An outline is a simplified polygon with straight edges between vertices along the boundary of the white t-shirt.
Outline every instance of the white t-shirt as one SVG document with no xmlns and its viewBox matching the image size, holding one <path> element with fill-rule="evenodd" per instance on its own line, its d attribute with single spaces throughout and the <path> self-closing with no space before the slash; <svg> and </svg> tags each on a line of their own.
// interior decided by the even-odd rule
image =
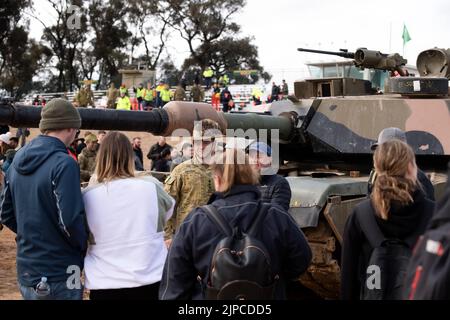
<svg viewBox="0 0 450 320">
<path fill-rule="evenodd" d="M 98 184 L 87 188 L 83 191 L 87 220 L 92 239 L 85 258 L 85 286 L 89 289 L 113 289 L 138 287 L 155 283 L 161 280 L 163 268 L 166 259 L 167 251 L 164 241 L 163 227 L 172 214 L 174 206 L 174 200 L 164 191 L 160 182 L 151 177 L 141 177 L 115 180 L 111 182 Z"/>
</svg>

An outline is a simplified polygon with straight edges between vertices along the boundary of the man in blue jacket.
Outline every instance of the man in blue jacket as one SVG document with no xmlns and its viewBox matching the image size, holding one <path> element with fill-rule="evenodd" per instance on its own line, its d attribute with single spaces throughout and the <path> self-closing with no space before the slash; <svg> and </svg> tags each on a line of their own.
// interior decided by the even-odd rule
<svg viewBox="0 0 450 320">
<path fill-rule="evenodd" d="M 73 141 L 78 130 L 81 126 L 81 119 L 77 110 L 70 102 L 62 99 L 53 99 L 43 108 L 39 127 L 42 134 L 18 151 L 5 177 L 5 184 L 0 203 L 0 219 L 3 224 L 17 234 L 17 273 L 20 290 L 24 299 L 36 300 L 67 299 L 77 300 L 82 298 L 83 291 L 80 280 L 88 235 L 86 226 L 85 213 L 80 186 L 80 175 L 77 163 L 67 152 L 67 147 Z M 47 278 L 47 284 L 42 287 L 43 278 Z"/>
<path fill-rule="evenodd" d="M 263 142 L 254 142 L 249 147 L 249 158 L 255 169 L 261 174 L 259 190 L 261 193 L 262 202 L 267 203 L 280 205 L 284 210 L 288 211 L 290 207 L 291 191 L 288 181 L 283 176 L 276 174 L 267 174 L 266 170 L 272 167 L 272 148 Z"/>
</svg>

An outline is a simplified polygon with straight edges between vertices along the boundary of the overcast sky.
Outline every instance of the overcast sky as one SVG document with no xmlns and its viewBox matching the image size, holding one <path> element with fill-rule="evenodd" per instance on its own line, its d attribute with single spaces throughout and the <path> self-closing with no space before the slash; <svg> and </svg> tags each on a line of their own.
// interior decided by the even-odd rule
<svg viewBox="0 0 450 320">
<path fill-rule="evenodd" d="M 242 26 L 241 36 L 249 35 L 255 38 L 253 43 L 258 46 L 261 64 L 274 76 L 273 81 L 280 82 L 283 77 L 291 84 L 295 79 L 305 76 L 304 62 L 335 59 L 331 56 L 321 56 L 297 52 L 297 47 L 306 47 L 337 51 L 340 48 L 348 48 L 351 52 L 360 47 L 387 52 L 391 51 L 402 54 L 403 49 L 402 30 L 405 22 L 412 40 L 405 45 L 405 56 L 410 64 L 415 65 L 417 56 L 421 51 L 434 47 L 450 48 L 450 0 L 378 0 L 374 1 L 360 0 L 316 0 L 312 1 L 298 0 L 247 0 L 247 5 L 242 12 L 238 14 L 234 20 Z M 173 40 L 169 45 L 169 51 L 179 65 L 187 54 L 187 47 L 183 49 L 184 43 Z M 40 39 L 40 26 L 33 21 L 32 26 L 32 36 Z M 34 0 L 39 4 L 45 3 L 45 0 Z M 46 20 L 45 13 L 41 19 Z"/>
</svg>

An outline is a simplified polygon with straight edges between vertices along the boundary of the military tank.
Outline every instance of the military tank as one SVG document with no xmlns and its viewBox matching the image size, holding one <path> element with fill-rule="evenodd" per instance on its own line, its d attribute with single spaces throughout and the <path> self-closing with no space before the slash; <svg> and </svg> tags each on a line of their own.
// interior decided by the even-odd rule
<svg viewBox="0 0 450 320">
<path fill-rule="evenodd" d="M 265 114 L 216 112 L 209 104 L 186 102 L 170 102 L 162 109 L 155 109 L 150 112 L 86 109 L 79 108 L 82 119 L 82 129 L 89 129 L 149 132 L 155 135 L 169 136 L 182 129 L 192 132 L 196 120 L 209 118 L 218 122 L 223 130 L 234 129 L 231 134 L 245 136 L 253 129 L 277 130 L 271 137 L 272 142 L 279 146 L 279 172 L 286 175 L 292 190 L 290 213 L 305 232 L 313 251 L 313 261 L 307 272 L 299 279 L 301 284 L 322 298 L 333 299 L 338 297 L 340 281 L 340 255 L 344 225 L 354 206 L 367 197 L 367 185 L 368 175 L 372 167 L 372 154 L 371 145 L 375 142 L 380 131 L 387 127 L 398 127 L 406 132 L 408 142 L 416 153 L 419 167 L 430 175 L 438 198 L 444 185 L 446 168 L 450 158 L 450 105 L 448 81 L 450 74 L 448 66 L 450 51 L 436 48 L 422 52 L 416 61 L 420 77 L 408 77 L 403 68 L 407 61 L 397 54 L 390 55 L 361 48 L 354 52 L 315 52 L 342 55 L 354 59 L 357 68 L 374 68 L 390 72 L 396 72 L 404 76 L 388 78 L 385 88 L 385 94 L 376 94 L 368 80 L 338 77 L 330 78 L 310 79 L 294 83 L 295 95 L 286 100 L 273 103 Z M 0 106 L 0 123 L 16 127 L 38 127 L 41 108 L 7 103 Z"/>
</svg>

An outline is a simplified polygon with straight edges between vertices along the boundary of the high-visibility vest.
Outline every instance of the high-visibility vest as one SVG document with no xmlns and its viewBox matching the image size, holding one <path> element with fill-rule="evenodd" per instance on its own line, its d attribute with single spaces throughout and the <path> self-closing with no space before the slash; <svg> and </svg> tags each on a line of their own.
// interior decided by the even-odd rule
<svg viewBox="0 0 450 320">
<path fill-rule="evenodd" d="M 164 88 L 164 86 L 162 85 L 158 85 L 156 88 L 156 92 L 161 92 Z"/>
<path fill-rule="evenodd" d="M 138 88 L 136 92 L 136 98 L 142 98 L 144 95 L 145 90 L 144 88 L 140 89 Z"/>
<path fill-rule="evenodd" d="M 260 99 L 262 95 L 261 89 L 260 91 L 258 88 L 254 88 L 252 91 L 252 97 L 253 95 L 256 99 Z"/>
<path fill-rule="evenodd" d="M 119 110 L 131 110 L 131 104 L 130 99 L 126 96 L 124 97 L 119 97 L 117 103 L 116 109 Z"/>
<path fill-rule="evenodd" d="M 126 94 L 128 90 L 127 89 L 127 88 L 122 87 L 121 86 L 119 90 L 121 94 L 124 93 Z"/>
<path fill-rule="evenodd" d="M 154 97 L 154 93 L 152 89 L 145 89 L 144 100 L 147 101 L 153 101 Z"/>
<path fill-rule="evenodd" d="M 160 91 L 160 96 L 162 101 L 165 102 L 169 102 L 171 99 L 171 95 L 169 90 L 168 89 L 164 89 Z"/>
<path fill-rule="evenodd" d="M 206 78 L 212 78 L 214 74 L 212 69 L 208 69 L 203 72 L 203 76 Z"/>
</svg>

